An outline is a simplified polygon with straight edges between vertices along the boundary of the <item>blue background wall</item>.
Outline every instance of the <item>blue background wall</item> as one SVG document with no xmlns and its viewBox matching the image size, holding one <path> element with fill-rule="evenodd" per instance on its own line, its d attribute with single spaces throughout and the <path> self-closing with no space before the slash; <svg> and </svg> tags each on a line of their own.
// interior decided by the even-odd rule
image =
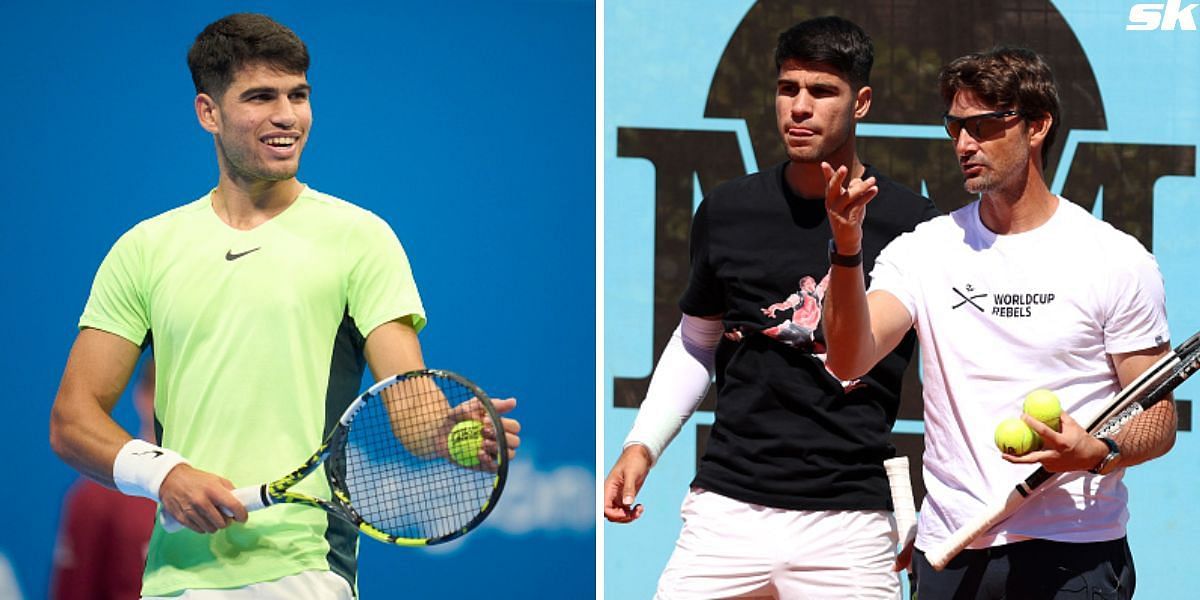
<svg viewBox="0 0 1200 600">
<path fill-rule="evenodd" d="M 656 357 L 653 346 L 657 177 L 664 176 L 650 160 L 618 156 L 618 129 L 662 129 L 728 133 L 735 137 L 748 173 L 768 165 L 756 162 L 746 120 L 705 117 L 713 77 L 726 46 L 755 2 L 751 0 L 667 0 L 651 3 L 611 0 L 604 3 L 604 316 L 603 470 L 611 468 L 637 411 L 614 405 L 614 379 L 640 378 L 650 373 Z M 1068 131 L 1061 165 L 1069 165 L 1085 144 L 1168 145 L 1182 147 L 1194 157 L 1200 141 L 1200 31 L 1126 31 L 1132 1 L 1080 0 L 1051 3 L 1077 38 L 1095 74 L 1108 126 Z M 1131 497 L 1130 538 L 1138 568 L 1138 596 L 1146 598 L 1195 597 L 1191 560 L 1200 527 L 1190 515 L 1192 497 L 1200 488 L 1200 434 L 1183 430 L 1171 455 L 1130 471 L 1126 477 Z M 638 499 L 647 508 L 644 517 L 631 525 L 603 524 L 605 597 L 617 599 L 650 597 L 680 529 L 679 507 L 695 470 L 697 425 L 712 423 L 712 412 L 698 412 L 664 453 Z M 1194 170 L 1185 176 L 1161 177 L 1153 186 L 1153 247 L 1166 282 L 1171 333 L 1178 343 L 1200 327 L 1198 268 L 1200 191 Z M 1024 21 L 1035 25 L 1047 15 L 1040 2 L 899 2 L 866 0 L 844 4 L 875 4 L 882 23 L 893 15 L 918 13 L 927 25 L 917 30 L 929 37 L 988 35 L 1005 24 Z M 871 119 L 859 127 L 859 137 L 946 140 L 935 97 L 922 122 L 879 123 L 881 87 L 914 85 L 915 77 L 873 81 L 877 90 Z M 902 57 L 877 44 L 876 75 L 882 62 L 907 60 L 935 73 L 942 66 L 919 54 Z M 774 71 L 767 55 L 758 80 L 746 73 L 742 83 L 760 88 L 767 101 L 773 93 Z M 1177 389 L 1177 398 L 1200 400 L 1199 377 Z M 899 420 L 897 432 L 921 433 L 920 420 Z M 1062 167 L 1053 178 L 1052 191 L 1061 192 L 1070 170 Z M 796 1 L 828 11 L 840 3 Z M 1094 208 L 1099 215 L 1107 198 L 1101 191 Z M 1077 117 L 1097 107 L 1073 106 Z M 684 268 L 673 277 L 686 278 L 686 254 L 682 256 Z M 869 163 L 887 160 L 879 155 L 865 157 Z M 943 152 L 948 159 L 953 152 L 947 139 Z M 1060 89 L 1079 82 L 1059 79 Z M 792 24 L 781 21 L 776 32 Z"/>
<path fill-rule="evenodd" d="M 48 413 L 93 273 L 110 245 L 132 224 L 200 196 L 217 182 L 212 138 L 196 125 L 185 53 L 197 33 L 209 22 L 234 11 L 266 12 L 294 29 L 310 46 L 315 125 L 300 173 L 300 180 L 371 209 L 391 223 L 407 248 L 431 321 L 421 336 L 428 364 L 463 372 L 495 395 L 517 395 L 525 433 L 505 497 L 485 527 L 450 548 L 426 551 L 391 548 L 363 539 L 360 588 L 365 597 L 428 597 L 451 581 L 474 587 L 502 580 L 496 597 L 572 596 L 594 590 L 595 157 L 595 6 L 584 0 L 515 0 L 506 2 L 362 3 L 340 10 L 318 2 L 86 3 L 6 3 L 0 27 L 0 113 L 6 116 L 0 152 L 0 200 L 3 204 L 3 379 L 8 382 L 0 431 L 8 472 L 0 499 L 0 541 L 28 598 L 44 597 L 62 495 L 76 476 L 47 447 Z M 137 423 L 126 397 L 116 415 L 128 429 Z"/>
</svg>

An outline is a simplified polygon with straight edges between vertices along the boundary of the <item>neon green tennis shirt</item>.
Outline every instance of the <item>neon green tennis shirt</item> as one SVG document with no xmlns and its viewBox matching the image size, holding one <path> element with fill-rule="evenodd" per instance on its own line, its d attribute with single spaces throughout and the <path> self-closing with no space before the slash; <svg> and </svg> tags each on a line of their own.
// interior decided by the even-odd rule
<svg viewBox="0 0 1200 600">
<path fill-rule="evenodd" d="M 119 239 L 100 266 L 79 326 L 108 331 L 139 345 L 152 344 L 157 368 L 155 415 L 160 444 L 183 454 L 194 467 L 226 477 L 239 487 L 271 481 L 299 466 L 319 445 L 340 414 L 358 392 L 364 365 L 363 340 L 376 326 L 405 318 L 419 331 L 426 319 L 405 252 L 390 227 L 373 213 L 306 187 L 287 210 L 249 232 L 231 229 L 213 212 L 210 195 L 138 224 Z M 253 513 L 246 525 L 236 523 L 211 536 L 184 530 L 170 535 L 157 526 L 150 544 L 142 594 L 169 595 L 190 588 L 230 588 L 271 580 L 307 570 L 333 570 L 355 585 L 357 533 L 353 527 L 312 507 L 281 505 Z M 296 487 L 297 491 L 328 498 L 323 475 L 313 474 Z"/>
</svg>

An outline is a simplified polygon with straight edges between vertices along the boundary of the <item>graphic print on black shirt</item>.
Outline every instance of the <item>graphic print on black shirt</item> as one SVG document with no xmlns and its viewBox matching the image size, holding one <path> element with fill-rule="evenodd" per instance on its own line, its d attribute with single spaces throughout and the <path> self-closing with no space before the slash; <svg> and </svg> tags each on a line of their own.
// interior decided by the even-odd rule
<svg viewBox="0 0 1200 600">
<path fill-rule="evenodd" d="M 762 334 L 766 335 L 785 345 L 813 354 L 823 354 L 825 350 L 824 340 L 818 340 L 816 334 L 822 314 L 824 296 L 829 282 L 828 272 L 818 285 L 813 277 L 807 275 L 801 278 L 795 291 L 786 298 L 761 309 L 762 314 L 769 319 L 775 319 L 781 314 L 785 317 L 773 325 L 762 330 Z M 744 338 L 744 329 L 739 327 L 726 333 L 730 340 L 739 341 Z"/>
<path fill-rule="evenodd" d="M 807 275 L 801 278 L 796 291 L 783 300 L 761 309 L 762 314 L 769 319 L 775 319 L 779 316 L 784 317 L 781 321 L 764 329 L 760 333 L 790 347 L 811 355 L 818 359 L 830 376 L 836 378 L 826 365 L 826 346 L 822 335 L 818 335 L 823 311 L 825 293 L 828 287 L 830 276 L 828 271 L 818 284 L 813 277 Z M 738 343 L 745 338 L 746 332 L 741 326 L 725 332 L 725 338 Z M 850 391 L 863 385 L 862 379 L 840 380 L 844 391 Z"/>
<path fill-rule="evenodd" d="M 726 333 L 717 351 L 717 401 L 715 417 L 693 485 L 748 503 L 800 510 L 879 510 L 889 506 L 889 490 L 881 462 L 895 453 L 888 440 L 899 406 L 899 382 L 912 354 L 913 342 L 908 340 L 861 379 L 844 383 L 829 373 L 825 365 L 825 340 L 820 325 L 829 272 L 828 244 L 831 234 L 822 198 L 802 198 L 787 187 L 784 164 L 725 183 L 704 199 L 694 216 L 691 240 L 691 273 L 679 306 L 686 315 L 722 318 Z M 876 177 L 880 191 L 868 209 L 862 242 L 865 274 L 873 267 L 876 255 L 895 237 L 936 214 L 933 204 L 868 167 L 862 177 Z"/>
</svg>

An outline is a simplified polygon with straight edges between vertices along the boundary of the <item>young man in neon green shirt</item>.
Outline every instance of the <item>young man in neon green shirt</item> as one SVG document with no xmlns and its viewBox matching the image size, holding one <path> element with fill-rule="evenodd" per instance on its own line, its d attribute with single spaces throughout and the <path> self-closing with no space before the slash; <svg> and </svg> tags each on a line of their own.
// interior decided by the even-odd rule
<svg viewBox="0 0 1200 600">
<path fill-rule="evenodd" d="M 142 595 L 199 598 L 243 588 L 258 597 L 353 597 L 355 588 L 357 535 L 353 527 L 312 508 L 284 505 L 249 517 L 230 489 L 273 479 L 299 465 L 318 445 L 357 392 L 365 363 L 377 378 L 425 367 L 416 333 L 425 325 L 424 311 L 403 248 L 388 225 L 372 213 L 306 186 L 295 178 L 312 123 L 307 48 L 292 31 L 263 15 L 234 14 L 212 23 L 198 36 L 187 57 L 196 88 L 195 109 L 200 125 L 213 135 L 220 174 L 217 187 L 197 200 L 136 225 L 119 239 L 101 265 L 82 317 L 51 416 L 51 444 L 64 461 L 105 485 L 154 499 L 190 530 L 169 534 L 157 527 L 150 545 Z M 158 368 L 156 415 L 158 446 L 132 439 L 109 416 L 144 346 L 152 345 Z M 309 494 L 329 493 L 321 477 L 299 484 Z M 504 419 L 510 449 L 519 445 L 517 421 Z M 496 401 L 499 412 L 511 411 L 516 400 Z"/>
</svg>

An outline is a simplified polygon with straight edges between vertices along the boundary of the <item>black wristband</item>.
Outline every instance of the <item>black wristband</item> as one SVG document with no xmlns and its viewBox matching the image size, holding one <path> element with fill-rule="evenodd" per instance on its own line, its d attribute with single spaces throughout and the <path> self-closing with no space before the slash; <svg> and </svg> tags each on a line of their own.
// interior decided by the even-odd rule
<svg viewBox="0 0 1200 600">
<path fill-rule="evenodd" d="M 831 265 L 836 265 L 846 267 L 856 267 L 861 265 L 863 261 L 863 255 L 861 247 L 859 251 L 854 255 L 844 255 L 838 253 L 834 240 L 831 238 L 829 242 L 829 258 Z"/>
<path fill-rule="evenodd" d="M 1110 438 L 1104 437 L 1098 438 L 1107 445 L 1109 452 L 1096 466 L 1088 471 L 1093 474 L 1100 474 L 1106 467 L 1120 456 L 1121 452 L 1117 443 Z"/>
</svg>

